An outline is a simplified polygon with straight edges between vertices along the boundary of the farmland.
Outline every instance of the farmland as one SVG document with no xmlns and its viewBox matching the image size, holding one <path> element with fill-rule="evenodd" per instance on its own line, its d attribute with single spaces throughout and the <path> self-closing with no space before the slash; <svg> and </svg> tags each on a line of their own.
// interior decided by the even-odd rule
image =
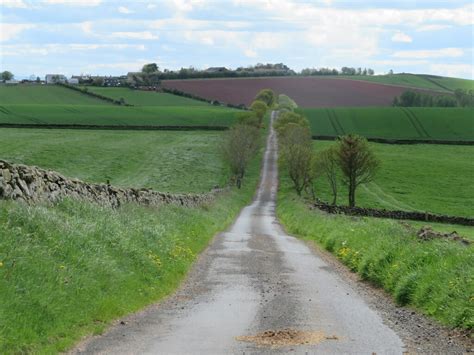
<svg viewBox="0 0 474 355">
<path fill-rule="evenodd" d="M 271 87 L 277 94 L 285 94 L 294 99 L 300 107 L 353 107 L 376 106 L 391 106 L 395 96 L 399 96 L 407 87 L 384 85 L 365 81 L 349 80 L 333 77 L 279 77 L 275 78 L 252 78 L 228 79 L 167 80 L 163 82 L 163 87 L 175 89 L 209 99 L 236 105 L 242 104 L 249 105 L 259 90 Z M 440 94 L 437 89 L 433 94 Z"/>
<path fill-rule="evenodd" d="M 0 105 L 15 105 L 17 104 L 36 105 L 112 105 L 111 104 L 100 99 L 88 96 L 79 92 L 55 85 L 34 85 L 11 85 L 13 86 L 0 85 Z"/>
<path fill-rule="evenodd" d="M 137 106 L 205 106 L 210 107 L 208 103 L 170 94 L 166 93 L 158 93 L 154 91 L 133 90 L 126 88 L 101 87 L 87 86 L 88 91 L 112 98 L 116 100 L 124 99 L 126 103 Z"/>
<path fill-rule="evenodd" d="M 57 171 L 68 177 L 74 177 L 89 182 L 104 183 L 108 180 L 114 185 L 126 187 L 145 187 L 168 192 L 206 192 L 217 185 L 224 185 L 228 176 L 218 153 L 218 147 L 221 141 L 221 134 L 212 132 L 175 132 L 105 131 L 83 130 L 0 129 L 0 157 L 8 161 L 36 166 Z"/>
<path fill-rule="evenodd" d="M 306 116 L 310 122 L 312 135 L 337 136 L 349 133 L 356 133 L 369 138 L 404 139 L 463 140 L 469 140 L 474 141 L 474 128 L 472 110 L 463 108 L 346 108 L 322 109 L 299 109 L 298 111 Z"/>
<path fill-rule="evenodd" d="M 357 80 L 366 81 L 383 84 L 395 85 L 434 90 L 450 92 L 458 88 L 467 90 L 474 89 L 474 81 L 472 80 L 429 75 L 417 74 L 403 74 L 367 76 L 338 76 L 335 78 L 343 78 L 353 80 Z"/>
<path fill-rule="evenodd" d="M 52 124 L 75 125 L 100 125 L 135 126 L 200 126 L 204 125 L 215 126 L 229 126 L 234 120 L 237 110 L 219 107 L 207 106 L 157 106 L 135 107 L 124 107 L 113 105 L 94 106 L 88 105 L 0 105 L 0 123 L 19 124 Z"/>
<path fill-rule="evenodd" d="M 474 217 L 474 187 L 471 181 L 474 174 L 474 165 L 472 158 L 474 151 L 473 146 L 419 145 L 392 145 L 369 143 L 381 161 L 381 167 L 373 182 L 358 188 L 357 193 L 357 202 L 358 206 L 402 210 L 408 210 L 427 211 L 442 214 Z M 322 200 L 331 201 L 330 188 L 325 178 L 319 178 L 315 185 L 316 193 Z M 340 184 L 338 198 L 338 204 L 347 204 L 346 188 Z M 335 143 L 323 141 L 316 141 L 314 145 L 317 152 Z"/>
</svg>

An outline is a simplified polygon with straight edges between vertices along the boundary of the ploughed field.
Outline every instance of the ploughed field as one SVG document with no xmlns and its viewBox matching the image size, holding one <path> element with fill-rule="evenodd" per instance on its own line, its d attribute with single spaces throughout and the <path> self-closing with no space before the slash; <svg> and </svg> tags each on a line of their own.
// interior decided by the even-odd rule
<svg viewBox="0 0 474 355">
<path fill-rule="evenodd" d="M 175 89 L 208 99 L 236 105 L 242 104 L 249 105 L 260 90 L 267 88 L 273 89 L 276 93 L 288 95 L 301 107 L 351 107 L 374 106 L 390 106 L 395 96 L 399 95 L 408 88 L 402 86 L 384 85 L 378 83 L 332 77 L 279 77 L 263 78 L 213 79 L 167 80 L 162 82 L 163 87 L 170 89 Z M 440 94 L 436 90 L 433 94 Z"/>
<path fill-rule="evenodd" d="M 219 145 L 221 141 L 221 133 L 200 131 L 198 132 L 122 131 L 22 129 L 0 128 L 0 158 L 12 162 L 38 166 L 42 168 L 58 171 L 67 177 L 78 178 L 87 182 L 104 183 L 109 180 L 112 185 L 139 188 L 144 187 L 166 192 L 207 192 L 217 185 L 223 185 L 227 177 L 227 171 L 224 167 L 219 155 Z"/>
<path fill-rule="evenodd" d="M 440 140 L 465 141 L 474 141 L 474 120 L 472 108 L 418 108 L 380 107 L 378 108 L 353 108 L 299 109 L 298 112 L 304 114 L 310 122 L 312 134 L 319 136 L 337 136 L 352 133 L 356 133 L 368 138 Z"/>
<path fill-rule="evenodd" d="M 357 190 L 356 202 L 358 206 L 372 208 L 383 208 L 392 210 L 425 211 L 441 214 L 474 217 L 474 186 L 471 181 L 474 174 L 474 163 L 472 159 L 474 152 L 474 146 L 439 145 L 433 144 L 399 145 L 391 145 L 375 143 L 369 143 L 374 152 L 381 161 L 381 166 L 373 182 L 360 186 Z M 320 177 L 315 184 L 316 195 L 324 201 L 332 202 L 332 196 L 329 184 L 324 177 Z M 347 204 L 347 188 L 339 182 L 338 204 Z M 315 151 L 320 151 L 335 143 L 326 141 L 314 141 Z"/>
</svg>

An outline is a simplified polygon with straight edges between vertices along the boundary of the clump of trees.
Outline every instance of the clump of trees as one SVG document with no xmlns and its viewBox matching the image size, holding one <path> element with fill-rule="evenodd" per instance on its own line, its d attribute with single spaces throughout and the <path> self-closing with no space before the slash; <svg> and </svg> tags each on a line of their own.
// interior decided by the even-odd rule
<svg viewBox="0 0 474 355">
<path fill-rule="evenodd" d="M 12 80 L 14 76 L 10 71 L 4 71 L 0 73 L 0 80 L 4 82 L 10 80 Z"/>
<path fill-rule="evenodd" d="M 467 90 L 458 89 L 454 91 L 454 96 L 450 95 L 432 95 L 425 93 L 412 90 L 405 90 L 399 97 L 395 97 L 393 101 L 393 106 L 400 107 L 470 107 L 474 106 L 474 92 L 471 90 L 467 91 Z"/>
<path fill-rule="evenodd" d="M 232 174 L 232 178 L 238 188 L 241 188 L 242 183 L 250 162 L 257 152 L 260 146 L 261 140 L 260 128 L 263 128 L 263 120 L 268 110 L 272 107 L 275 100 L 275 95 L 273 91 L 269 89 L 264 89 L 257 94 L 255 99 L 250 107 L 250 111 L 245 112 L 240 114 L 237 119 L 237 124 L 230 128 L 230 130 L 226 133 L 225 138 L 221 146 L 221 150 L 224 161 L 228 166 Z"/>
<path fill-rule="evenodd" d="M 309 122 L 306 117 L 291 111 L 280 112 L 279 118 L 274 122 L 274 128 L 279 136 L 280 156 L 281 162 L 292 182 L 296 192 L 299 196 L 305 191 L 315 198 L 315 191 L 314 186 L 318 178 L 323 177 L 327 179 L 331 189 L 333 197 L 332 203 L 336 205 L 340 180 L 348 189 L 348 203 L 350 207 L 354 207 L 356 202 L 356 188 L 362 184 L 372 181 L 379 168 L 380 164 L 365 138 L 360 136 L 351 134 L 339 137 L 336 144 L 316 154 L 313 145 Z"/>
<path fill-rule="evenodd" d="M 359 68 L 349 67 L 343 67 L 339 70 L 332 68 L 306 68 L 301 71 L 300 75 L 307 76 L 318 76 L 333 75 L 331 76 L 338 75 L 348 75 L 371 76 L 375 74 L 374 70 L 370 68 L 365 68 L 357 67 Z"/>
</svg>

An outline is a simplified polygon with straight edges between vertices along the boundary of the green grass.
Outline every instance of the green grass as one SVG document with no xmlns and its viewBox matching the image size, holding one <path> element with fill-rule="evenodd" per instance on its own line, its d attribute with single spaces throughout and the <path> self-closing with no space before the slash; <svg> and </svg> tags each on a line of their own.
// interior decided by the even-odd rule
<svg viewBox="0 0 474 355">
<path fill-rule="evenodd" d="M 57 171 L 68 177 L 74 177 L 85 181 L 104 183 L 108 178 L 113 185 L 129 187 L 149 187 L 160 191 L 179 192 L 206 192 L 216 185 L 222 186 L 228 175 L 220 158 L 219 149 L 222 134 L 217 132 L 110 131 L 77 130 L 12 129 L 0 129 L 0 159 L 36 166 Z"/>
<path fill-rule="evenodd" d="M 439 76 L 418 74 L 395 74 L 391 75 L 360 76 L 337 76 L 334 78 L 341 78 L 355 80 L 366 81 L 384 84 L 396 85 L 442 91 L 453 91 L 458 88 L 469 90 L 474 88 L 474 81 L 472 80 Z"/>
<path fill-rule="evenodd" d="M 474 172 L 474 164 L 472 158 L 474 151 L 474 146 L 426 145 L 392 145 L 373 143 L 369 143 L 377 157 L 381 160 L 381 166 L 373 182 L 358 187 L 356 195 L 356 202 L 358 206 L 412 211 L 410 210 L 426 211 L 442 214 L 474 217 L 474 186 L 471 182 Z M 325 201 L 332 201 L 330 186 L 325 178 L 320 177 L 315 184 L 316 194 Z M 347 204 L 347 187 L 339 184 L 338 204 Z M 316 152 L 336 143 L 326 141 L 316 141 L 314 144 Z"/>
<path fill-rule="evenodd" d="M 470 329 L 474 328 L 474 248 L 464 246 L 460 243 L 442 240 L 436 240 L 425 242 L 419 241 L 414 234 L 397 221 L 329 215 L 316 210 L 309 210 L 303 201 L 290 191 L 288 178 L 284 176 L 281 180 L 278 196 L 277 213 L 280 221 L 289 233 L 310 241 L 314 241 L 334 254 L 353 271 L 358 273 L 362 278 L 371 282 L 391 294 L 398 304 L 416 307 L 424 313 L 449 326 Z"/>
<path fill-rule="evenodd" d="M 406 108 L 391 107 L 387 108 L 368 108 L 300 109 L 296 111 L 302 113 L 309 119 L 313 135 L 337 136 L 342 134 L 355 133 L 370 138 L 401 139 L 466 140 L 474 140 L 474 121 L 472 109 L 460 108 Z"/>
<path fill-rule="evenodd" d="M 208 244 L 213 235 L 228 228 L 242 207 L 250 202 L 255 190 L 260 170 L 261 153 L 253 162 L 241 190 L 232 189 L 223 193 L 212 203 L 203 207 L 189 208 L 169 205 L 158 208 L 148 208 L 136 205 L 125 205 L 118 209 L 103 208 L 91 203 L 66 200 L 54 206 L 30 206 L 10 201 L 0 201 L 0 353 L 54 353 L 66 350 L 86 335 L 102 333 L 111 321 L 159 300 L 175 290 L 198 255 Z M 181 175 L 175 175 L 174 179 L 181 179 Z"/>
<path fill-rule="evenodd" d="M 0 105 L 0 123 L 33 124 L 71 124 L 94 125 L 112 125 L 131 126 L 135 125 L 166 126 L 194 126 L 198 125 L 229 126 L 235 121 L 235 117 L 238 110 L 226 108 L 209 106 L 161 106 L 133 107 L 78 105 L 24 105 Z"/>
<path fill-rule="evenodd" d="M 118 100 L 122 98 L 124 99 L 126 103 L 138 106 L 212 106 L 205 102 L 166 93 L 159 93 L 151 91 L 135 90 L 127 88 L 100 87 L 88 86 L 86 90 Z"/>
<path fill-rule="evenodd" d="M 25 84 L 17 85 L 0 85 L 0 105 L 22 104 L 51 105 L 101 105 L 110 106 L 111 104 L 107 102 L 60 86 L 52 85 L 29 85 Z"/>
</svg>

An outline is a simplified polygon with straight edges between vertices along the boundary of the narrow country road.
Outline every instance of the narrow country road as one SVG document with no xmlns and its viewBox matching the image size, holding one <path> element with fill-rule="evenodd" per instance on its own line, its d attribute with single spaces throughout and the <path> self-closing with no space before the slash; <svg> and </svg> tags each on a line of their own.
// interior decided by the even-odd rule
<svg viewBox="0 0 474 355">
<path fill-rule="evenodd" d="M 335 272 L 333 268 L 301 241 L 285 234 L 276 221 L 275 212 L 277 185 L 277 144 L 275 134 L 272 129 L 268 138 L 260 186 L 255 201 L 245 208 L 229 230 L 219 235 L 201 257 L 178 293 L 163 302 L 129 318 L 124 324 L 112 327 L 105 335 L 87 340 L 72 352 L 77 353 L 134 354 L 211 354 L 298 353 L 401 354 L 405 351 L 404 344 L 398 335 L 384 323 L 381 317 L 356 291 Z M 318 339 L 302 345 L 291 345 L 280 347 L 271 347 L 235 338 L 242 336 L 252 336 L 267 330 L 276 330 L 289 329 L 311 332 Z"/>
</svg>

